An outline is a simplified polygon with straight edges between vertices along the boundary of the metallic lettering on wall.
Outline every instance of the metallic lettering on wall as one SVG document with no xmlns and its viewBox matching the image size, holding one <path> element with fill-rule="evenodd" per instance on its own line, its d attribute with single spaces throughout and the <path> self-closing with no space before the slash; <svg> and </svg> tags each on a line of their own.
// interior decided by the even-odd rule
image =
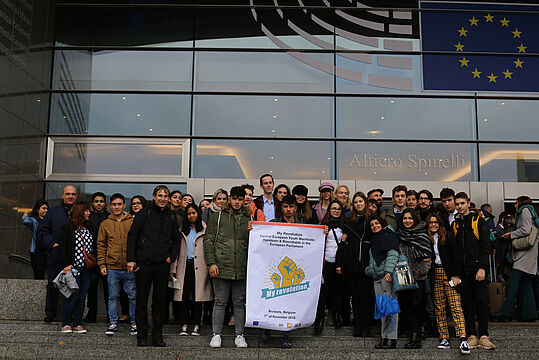
<svg viewBox="0 0 539 360">
<path fill-rule="evenodd" d="M 420 172 L 437 169 L 460 169 L 465 168 L 466 165 L 465 156 L 461 154 L 459 155 L 453 154 L 442 157 L 429 154 L 410 154 L 406 156 L 385 157 L 370 153 L 363 153 L 361 154 L 354 154 L 354 155 L 349 167 L 366 168 L 372 169 L 379 168 L 392 168 L 399 169 L 404 168 Z"/>
</svg>

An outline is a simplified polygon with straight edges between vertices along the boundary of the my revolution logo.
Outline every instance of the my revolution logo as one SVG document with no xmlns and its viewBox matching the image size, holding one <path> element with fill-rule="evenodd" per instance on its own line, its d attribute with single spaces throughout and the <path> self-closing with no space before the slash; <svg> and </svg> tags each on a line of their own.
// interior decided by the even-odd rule
<svg viewBox="0 0 539 360">
<path fill-rule="evenodd" d="M 287 256 L 277 266 L 279 273 L 275 272 L 271 275 L 270 279 L 274 286 L 274 289 L 268 288 L 262 289 L 262 298 L 269 299 L 294 293 L 307 290 L 310 286 L 310 282 L 302 282 L 305 278 L 305 274 L 303 270 L 297 266 L 295 262 Z"/>
</svg>

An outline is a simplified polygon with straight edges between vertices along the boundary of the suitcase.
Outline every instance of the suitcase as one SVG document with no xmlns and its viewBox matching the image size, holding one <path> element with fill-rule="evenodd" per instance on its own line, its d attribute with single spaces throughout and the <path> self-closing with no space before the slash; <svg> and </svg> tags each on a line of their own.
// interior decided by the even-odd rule
<svg viewBox="0 0 539 360">
<path fill-rule="evenodd" d="M 497 274 L 496 273 L 496 265 L 494 253 L 489 256 L 489 271 L 488 278 L 489 282 L 488 287 L 489 296 L 490 314 L 493 315 L 499 313 L 502 305 L 505 299 L 506 291 L 506 284 L 503 282 L 496 281 Z"/>
</svg>

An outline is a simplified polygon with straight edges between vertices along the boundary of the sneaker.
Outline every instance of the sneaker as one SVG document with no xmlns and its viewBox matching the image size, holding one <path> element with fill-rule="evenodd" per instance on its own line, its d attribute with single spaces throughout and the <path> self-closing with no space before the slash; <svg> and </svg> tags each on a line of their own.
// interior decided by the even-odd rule
<svg viewBox="0 0 539 360">
<path fill-rule="evenodd" d="M 465 339 L 463 339 L 460 344 L 460 351 L 461 353 L 466 355 L 470 354 L 470 347 L 468 343 Z"/>
<path fill-rule="evenodd" d="M 187 336 L 189 335 L 187 331 L 187 327 L 188 327 L 187 325 L 183 325 L 181 329 L 181 331 L 179 335 L 182 336 Z"/>
<path fill-rule="evenodd" d="M 477 336 L 473 335 L 472 335 L 468 338 L 467 342 L 470 348 L 473 349 L 477 347 L 478 347 L 479 343 Z"/>
<path fill-rule="evenodd" d="M 442 339 L 440 343 L 437 348 L 440 349 L 450 349 L 450 344 L 447 339 Z"/>
<path fill-rule="evenodd" d="M 199 330 L 199 326 L 197 325 L 195 325 L 192 332 L 191 333 L 192 336 L 199 336 L 200 334 Z"/>
<path fill-rule="evenodd" d="M 105 333 L 107 335 L 113 335 L 117 333 L 118 333 L 118 328 L 117 324 L 110 324 L 110 325 Z"/>
<path fill-rule="evenodd" d="M 495 345 L 492 343 L 490 341 L 488 336 L 481 336 L 479 342 L 479 346 L 484 349 L 488 350 L 492 350 L 495 349 Z"/>
<path fill-rule="evenodd" d="M 218 334 L 214 334 L 210 342 L 210 347 L 215 348 L 220 348 L 221 346 L 221 336 Z"/>
<path fill-rule="evenodd" d="M 138 333 L 137 326 L 136 324 L 132 324 L 130 328 L 130 335 L 137 335 Z"/>
<path fill-rule="evenodd" d="M 236 347 L 241 348 L 247 348 L 248 346 L 248 344 L 247 344 L 244 336 L 242 335 L 237 335 L 235 339 L 235 343 Z"/>
<path fill-rule="evenodd" d="M 74 333 L 82 334 L 87 333 L 87 330 L 83 328 L 83 326 L 81 325 L 79 325 L 73 328 L 73 330 Z"/>
<path fill-rule="evenodd" d="M 66 325 L 62 327 L 61 332 L 64 333 L 72 333 L 72 327 L 70 325 Z"/>
</svg>

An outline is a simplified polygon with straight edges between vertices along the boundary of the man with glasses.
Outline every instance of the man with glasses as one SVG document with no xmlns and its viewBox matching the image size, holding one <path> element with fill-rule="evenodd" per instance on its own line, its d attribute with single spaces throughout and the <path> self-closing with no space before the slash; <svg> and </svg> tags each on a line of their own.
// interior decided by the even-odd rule
<svg viewBox="0 0 539 360">
<path fill-rule="evenodd" d="M 63 268 L 61 260 L 60 248 L 59 247 L 62 226 L 67 223 L 70 209 L 77 199 L 77 189 L 71 185 L 66 185 L 63 190 L 61 196 L 63 203 L 49 210 L 44 218 L 41 222 L 38 228 L 38 247 L 47 253 L 47 267 L 48 279 L 45 310 L 46 316 L 44 322 L 52 322 L 56 314 L 58 295 L 58 290 L 52 282 Z"/>
<path fill-rule="evenodd" d="M 418 192 L 418 206 L 419 214 L 422 220 L 425 221 L 427 217 L 427 215 L 433 212 L 433 194 L 428 190 L 424 189 Z"/>
<path fill-rule="evenodd" d="M 168 207 L 168 203 L 170 191 L 165 185 L 158 185 L 153 192 L 153 203 L 139 212 L 135 218 L 127 238 L 127 272 L 136 272 L 136 313 L 138 329 L 137 336 L 137 346 L 142 347 L 148 346 L 147 340 L 148 332 L 148 318 L 147 309 L 149 293 L 153 283 L 152 308 L 152 345 L 158 347 L 166 347 L 162 335 L 162 330 L 166 311 L 168 282 L 170 270 L 170 263 L 174 261 L 179 251 L 180 244 L 179 240 L 180 234 L 176 217 Z"/>
</svg>

